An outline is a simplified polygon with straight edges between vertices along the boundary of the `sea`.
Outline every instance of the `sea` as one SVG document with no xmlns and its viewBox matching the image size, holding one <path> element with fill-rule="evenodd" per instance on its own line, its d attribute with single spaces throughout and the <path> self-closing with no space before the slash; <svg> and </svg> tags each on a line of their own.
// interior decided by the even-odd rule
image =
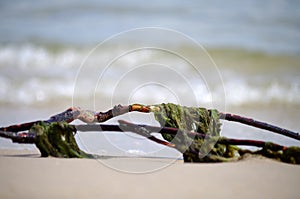
<svg viewBox="0 0 300 199">
<path fill-rule="evenodd" d="M 149 2 L 141 1 L 75 0 L 53 1 L 14 0 L 16 1 L 0 1 L 0 127 L 35 120 L 43 120 L 72 106 L 98 111 L 110 110 L 114 105 L 139 103 L 146 104 L 173 103 L 189 106 L 203 107 L 250 117 L 298 132 L 300 128 L 300 1 L 292 0 L 259 0 L 243 1 L 229 0 L 225 2 L 217 0 L 165 1 L 153 0 Z M 75 136 L 81 148 L 85 151 L 104 156 L 131 156 L 173 158 L 181 158 L 181 154 L 173 150 L 131 133 L 105 132 L 80 132 Z M 221 136 L 233 138 L 263 140 L 289 146 L 300 146 L 300 142 L 274 133 L 236 123 L 223 121 Z M 108 124 L 117 124 L 118 119 L 125 119 L 132 122 L 153 125 L 159 125 L 151 114 L 131 113 L 106 122 Z M 35 150 L 35 146 L 12 143 L 11 141 L 0 138 L 0 149 L 22 149 Z M 75 120 L 74 124 L 81 123 Z"/>
</svg>

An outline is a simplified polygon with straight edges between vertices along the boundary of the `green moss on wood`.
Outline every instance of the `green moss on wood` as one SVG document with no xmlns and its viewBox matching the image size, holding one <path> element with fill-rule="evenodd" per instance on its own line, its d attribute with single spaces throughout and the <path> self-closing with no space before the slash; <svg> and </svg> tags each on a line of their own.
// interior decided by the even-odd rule
<svg viewBox="0 0 300 199">
<path fill-rule="evenodd" d="M 219 144 L 216 145 L 220 135 L 220 130 L 221 124 L 219 120 L 220 115 L 217 110 L 209 110 L 204 108 L 192 107 L 187 107 L 174 104 L 170 103 L 166 104 L 162 103 L 164 104 L 155 105 L 160 108 L 155 109 L 154 114 L 155 118 L 162 126 L 167 127 L 172 127 L 180 129 L 175 137 L 174 135 L 162 134 L 162 136 L 168 141 L 174 143 L 176 147 L 179 151 L 183 153 L 185 163 L 186 162 L 212 162 L 227 161 L 222 155 L 224 153 L 229 154 L 231 153 L 226 152 L 226 146 Z M 192 138 L 188 136 L 184 131 L 193 131 L 208 135 L 211 137 L 206 139 L 196 138 Z"/>
<path fill-rule="evenodd" d="M 221 116 L 217 110 L 210 110 L 203 108 L 181 106 L 170 103 L 164 104 L 154 105 L 158 108 L 153 109 L 154 115 L 156 119 L 160 124 L 161 126 L 178 128 L 179 130 L 176 136 L 167 134 L 162 134 L 166 140 L 175 144 L 177 150 L 183 153 L 184 162 L 223 162 L 236 160 L 247 154 L 254 154 L 293 164 L 300 164 L 300 147 L 288 147 L 283 150 L 276 145 L 268 141 L 262 149 L 255 151 L 245 150 L 233 145 L 216 143 L 220 140 L 225 140 L 228 138 L 220 137 L 220 130 L 221 124 L 219 120 Z M 208 135 L 210 137 L 206 139 L 200 138 L 192 138 L 185 133 L 187 131 L 193 131 Z"/>
<path fill-rule="evenodd" d="M 68 158 L 91 158 L 92 156 L 80 150 L 76 142 L 75 137 L 76 131 L 75 127 L 65 122 L 55 122 L 50 124 L 41 122 L 34 125 L 29 131 L 37 134 L 37 140 L 35 144 L 40 151 L 42 157 L 48 157 L 48 156 Z"/>
<path fill-rule="evenodd" d="M 161 134 L 166 140 L 175 144 L 177 150 L 182 153 L 185 162 L 223 162 L 236 160 L 248 153 L 257 155 L 261 155 L 270 158 L 289 163 L 300 164 L 300 147 L 288 147 L 283 149 L 276 145 L 268 141 L 262 149 L 255 151 L 245 150 L 233 145 L 223 144 L 218 143 L 218 141 L 228 139 L 224 137 L 220 137 L 220 130 L 221 124 L 219 120 L 221 116 L 217 110 L 209 110 L 204 108 L 188 107 L 172 104 L 171 103 L 163 104 L 165 103 L 153 106 L 157 107 L 152 110 L 157 121 L 164 127 L 173 127 L 179 129 L 176 136 L 168 134 Z M 31 133 L 35 133 L 37 137 L 36 143 L 35 143 L 40 152 L 42 157 L 46 157 L 50 156 L 68 158 L 92 158 L 93 156 L 80 150 L 75 139 L 76 130 L 74 126 L 64 122 L 45 123 L 41 122 L 34 125 L 30 130 Z M 205 139 L 198 137 L 194 138 L 188 135 L 186 131 L 193 131 L 208 135 L 210 135 Z"/>
<path fill-rule="evenodd" d="M 283 151 L 281 159 L 284 162 L 296 164 L 300 164 L 300 149 L 299 147 L 291 146 L 293 147 L 289 147 Z"/>
</svg>

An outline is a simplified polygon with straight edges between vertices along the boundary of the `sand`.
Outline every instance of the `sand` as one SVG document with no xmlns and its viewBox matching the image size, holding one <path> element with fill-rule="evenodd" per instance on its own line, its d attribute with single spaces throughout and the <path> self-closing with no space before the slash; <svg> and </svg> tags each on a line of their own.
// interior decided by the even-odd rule
<svg viewBox="0 0 300 199">
<path fill-rule="evenodd" d="M 299 183 L 300 185 L 300 167 L 295 165 L 286 164 L 263 158 L 250 157 L 244 160 L 238 162 L 209 164 L 185 164 L 179 160 L 139 158 L 115 158 L 109 157 L 98 160 L 92 159 L 77 159 L 39 158 L 39 152 L 34 150 L 0 150 L 0 198 L 117 198 L 223 198 L 299 198 L 300 194 Z"/>
</svg>

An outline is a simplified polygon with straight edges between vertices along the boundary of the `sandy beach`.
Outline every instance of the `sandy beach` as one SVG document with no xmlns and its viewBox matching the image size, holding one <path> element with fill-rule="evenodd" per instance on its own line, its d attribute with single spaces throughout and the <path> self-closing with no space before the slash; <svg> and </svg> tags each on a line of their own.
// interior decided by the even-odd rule
<svg viewBox="0 0 300 199">
<path fill-rule="evenodd" d="M 299 118 L 300 114 L 300 1 L 237 1 L 229 0 L 222 4 L 218 1 L 167 1 L 153 0 L 148 4 L 143 1 L 0 1 L 0 127 L 40 120 L 44 120 L 71 107 L 76 107 L 97 112 L 105 112 L 117 105 L 139 104 L 152 105 L 164 103 L 173 103 L 191 107 L 201 107 L 236 114 L 278 126 L 296 132 L 300 132 Z M 101 156 L 97 159 L 79 159 L 41 158 L 38 150 L 33 145 L 12 143 L 9 139 L 0 138 L 0 199 L 21 198 L 35 199 L 48 198 L 131 198 L 170 198 L 174 199 L 205 198 L 214 199 L 251 198 L 300 198 L 300 166 L 283 163 L 264 158 L 251 156 L 237 162 L 190 164 L 183 163 L 179 152 L 128 132 L 78 132 L 75 137 L 80 149 Z M 234 122 L 222 121 L 221 137 L 267 141 L 286 146 L 300 146 L 300 141 L 294 139 Z M 121 119 L 137 124 L 160 126 L 152 114 L 131 113 L 111 119 L 103 124 L 117 124 L 117 120 Z M 152 132 L 159 139 L 160 134 Z M 74 121 L 75 126 L 81 121 Z"/>
<path fill-rule="evenodd" d="M 0 198 L 116 198 L 298 198 L 300 194 L 298 187 L 300 180 L 300 167 L 262 158 L 250 157 L 244 160 L 238 162 L 214 164 L 185 164 L 181 161 L 176 161 L 164 168 L 154 171 L 137 174 L 120 171 L 108 167 L 107 164 L 112 165 L 135 165 L 137 169 L 146 168 L 152 165 L 156 167 L 169 160 L 163 159 L 131 158 L 105 158 L 100 161 L 93 159 L 70 159 L 48 158 L 40 158 L 38 151 L 30 150 L 0 150 Z"/>
</svg>

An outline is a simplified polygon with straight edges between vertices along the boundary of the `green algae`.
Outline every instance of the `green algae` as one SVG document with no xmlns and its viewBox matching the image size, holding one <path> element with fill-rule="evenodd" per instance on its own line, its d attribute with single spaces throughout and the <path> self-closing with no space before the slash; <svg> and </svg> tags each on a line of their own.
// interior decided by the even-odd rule
<svg viewBox="0 0 300 199">
<path fill-rule="evenodd" d="M 182 106 L 170 103 L 167 104 L 163 103 L 164 104 L 154 105 L 159 108 L 154 109 L 154 116 L 161 126 L 168 127 L 178 128 L 179 130 L 176 136 L 167 134 L 162 134 L 163 138 L 172 143 L 175 144 L 177 150 L 183 153 L 184 161 L 187 162 L 217 162 L 226 161 L 226 158 L 219 155 L 223 153 L 227 156 L 231 153 L 227 152 L 226 146 L 220 144 L 216 144 L 219 138 L 221 129 L 220 116 L 219 112 L 216 110 L 209 110 L 204 108 L 194 107 L 190 107 Z M 185 133 L 185 131 L 193 131 L 201 133 L 209 136 L 205 139 L 199 138 L 192 138 Z"/>
<path fill-rule="evenodd" d="M 241 159 L 247 154 L 259 155 L 287 163 L 300 164 L 300 148 L 292 146 L 283 148 L 271 142 L 266 142 L 262 148 L 256 151 L 252 151 L 240 148 L 234 145 L 226 144 L 220 144 L 228 139 L 220 136 L 221 127 L 220 118 L 220 113 L 216 110 L 210 110 L 203 108 L 182 106 L 169 103 L 165 104 L 154 105 L 152 111 L 157 121 L 164 127 L 168 127 L 179 128 L 176 135 L 161 133 L 164 139 L 174 144 L 177 150 L 183 154 L 184 162 L 224 162 L 233 161 Z M 65 122 L 56 122 L 50 123 L 38 122 L 29 131 L 36 134 L 37 138 L 35 144 L 40 151 L 42 157 L 46 157 L 50 156 L 54 157 L 71 158 L 92 158 L 93 156 L 82 151 L 78 146 L 75 139 L 76 127 Z M 186 131 L 192 131 L 208 135 L 206 138 L 196 137 L 191 137 Z"/>
<path fill-rule="evenodd" d="M 281 161 L 294 164 L 300 164 L 300 149 L 299 147 L 291 146 L 293 147 L 288 147 L 287 149 L 283 151 L 281 158 L 280 156 Z"/>
<path fill-rule="evenodd" d="M 220 132 L 220 128 L 221 124 L 219 121 L 219 115 L 217 110 L 208 110 L 204 108 L 182 106 L 170 103 L 166 104 L 163 103 L 155 106 L 159 108 L 153 110 L 156 120 L 161 124 L 161 126 L 178 128 L 179 129 L 183 129 L 191 131 L 191 130 L 199 132 L 204 134 L 208 134 L 211 136 L 218 136 Z M 166 137 L 168 141 L 171 139 Z"/>
<path fill-rule="evenodd" d="M 68 123 L 64 122 L 59 122 L 47 123 L 41 122 L 34 125 L 29 131 L 36 134 L 37 138 L 35 143 L 36 147 L 40 150 L 42 157 L 46 157 L 50 156 L 54 157 L 73 158 L 90 158 L 93 156 L 86 153 L 81 150 L 78 146 L 75 139 L 76 129 L 73 125 L 69 125 Z"/>
<path fill-rule="evenodd" d="M 274 147 L 274 144 L 270 142 L 268 142 L 262 149 L 254 152 L 252 153 L 257 154 L 270 158 L 280 161 L 293 164 L 300 164 L 300 148 L 295 146 L 287 147 L 283 149 L 285 150 L 279 149 L 276 147 Z"/>
<path fill-rule="evenodd" d="M 283 150 L 282 148 L 278 148 L 279 145 L 274 144 L 270 142 L 266 142 L 265 146 L 261 150 L 253 151 L 242 149 L 234 145 L 224 144 L 217 142 L 221 140 L 225 141 L 228 139 L 224 137 L 220 137 L 220 131 L 221 127 L 220 118 L 220 113 L 216 110 L 209 110 L 204 108 L 192 107 L 188 107 L 177 105 L 171 103 L 165 104 L 154 105 L 159 108 L 153 109 L 155 119 L 164 127 L 171 127 L 179 129 L 176 136 L 167 134 L 162 134 L 163 138 L 172 143 L 175 144 L 176 149 L 183 154 L 184 162 L 226 162 L 241 159 L 246 154 L 252 154 L 259 155 L 287 163 L 300 164 L 300 147 L 287 147 Z M 187 135 L 186 131 L 193 131 L 207 135 L 208 138 L 201 138 L 197 137 L 193 138 Z"/>
</svg>

